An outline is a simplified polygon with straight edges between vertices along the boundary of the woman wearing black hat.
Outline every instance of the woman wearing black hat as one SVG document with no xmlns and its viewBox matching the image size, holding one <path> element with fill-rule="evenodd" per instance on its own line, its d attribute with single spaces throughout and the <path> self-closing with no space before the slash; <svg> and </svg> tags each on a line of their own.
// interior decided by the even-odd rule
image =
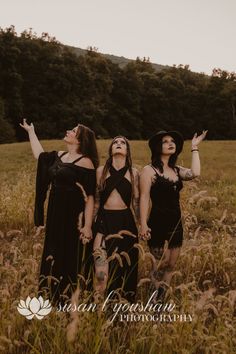
<svg viewBox="0 0 236 354">
<path fill-rule="evenodd" d="M 182 180 L 190 180 L 200 175 L 200 162 L 198 148 L 199 143 L 205 138 L 207 131 L 204 131 L 199 137 L 196 133 L 192 140 L 192 160 L 191 169 L 184 168 L 176 165 L 177 158 L 182 150 L 184 141 L 182 135 L 175 131 L 160 131 L 149 140 L 149 145 L 152 154 L 151 159 L 152 163 L 144 167 L 140 177 L 140 237 L 148 242 L 151 252 L 157 260 L 162 259 L 158 267 L 163 269 L 162 285 L 158 282 L 157 273 L 157 262 L 153 263 L 153 268 L 151 274 L 152 280 L 158 292 L 158 297 L 162 295 L 165 291 L 165 285 L 169 286 L 176 261 L 180 253 L 180 249 L 183 239 L 183 229 L 181 219 L 181 213 L 179 201 L 179 193 L 183 186 Z M 151 198 L 152 206 L 150 214 L 148 219 L 149 202 Z M 164 245 L 167 240 L 168 246 L 164 251 Z"/>
</svg>

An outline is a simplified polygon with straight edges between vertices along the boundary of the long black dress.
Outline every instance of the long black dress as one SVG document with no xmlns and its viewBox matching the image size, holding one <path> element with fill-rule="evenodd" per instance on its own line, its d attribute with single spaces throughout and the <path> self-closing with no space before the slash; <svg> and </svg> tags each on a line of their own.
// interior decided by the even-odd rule
<svg viewBox="0 0 236 354">
<path fill-rule="evenodd" d="M 127 166 L 117 171 L 112 165 L 109 171 L 110 175 L 105 181 L 105 187 L 100 196 L 100 206 L 95 227 L 96 233 L 101 233 L 103 236 L 102 246 L 104 242 L 108 258 L 117 254 L 123 264 L 120 264 L 118 258 L 110 259 L 109 264 L 108 284 L 107 289 L 107 295 L 113 290 L 131 302 L 135 301 L 137 286 L 138 264 L 138 250 L 134 246 L 138 241 L 137 234 L 138 234 L 133 214 L 130 207 L 132 196 L 132 186 L 130 181 L 124 177 L 127 170 Z M 114 189 L 118 191 L 127 207 L 126 209 L 118 210 L 109 210 L 104 208 L 104 205 Z M 123 237 L 121 238 L 116 238 L 117 234 Z"/>
<path fill-rule="evenodd" d="M 180 190 L 184 187 L 179 172 L 179 168 L 176 166 L 178 179 L 173 181 L 157 173 L 156 169 L 152 166 L 155 172 L 155 180 L 151 187 L 150 194 L 152 206 L 148 222 L 148 225 L 151 229 L 151 238 L 148 242 L 149 247 L 154 248 L 163 248 L 166 240 L 168 241 L 168 248 L 182 247 L 183 237 L 183 230 L 181 216 L 181 212 L 179 200 L 179 196 Z"/>
<path fill-rule="evenodd" d="M 83 245 L 79 238 L 78 223 L 83 221 L 83 214 L 85 206 L 85 200 L 86 196 L 95 194 L 96 181 L 95 170 L 82 167 L 74 164 L 83 156 L 71 163 L 64 163 L 55 151 L 40 153 L 37 172 L 36 187 L 35 220 L 35 225 L 43 225 L 43 205 L 45 200 L 48 187 L 51 186 L 48 205 L 45 235 L 45 239 L 40 271 L 39 293 L 44 294 L 45 290 L 47 296 L 56 303 L 59 299 L 63 301 L 70 297 L 77 284 L 78 276 L 81 280 L 80 274 L 87 280 L 87 289 L 90 289 L 92 284 L 91 276 L 92 266 L 92 242 Z"/>
</svg>

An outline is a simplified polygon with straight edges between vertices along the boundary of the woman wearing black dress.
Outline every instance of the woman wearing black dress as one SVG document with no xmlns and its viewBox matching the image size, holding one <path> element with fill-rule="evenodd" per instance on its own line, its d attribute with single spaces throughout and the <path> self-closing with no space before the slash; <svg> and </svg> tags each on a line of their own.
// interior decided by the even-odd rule
<svg viewBox="0 0 236 354">
<path fill-rule="evenodd" d="M 64 140 L 67 146 L 67 152 L 60 151 L 44 152 L 42 147 L 34 131 L 33 124 L 28 125 L 25 119 L 21 125 L 28 133 L 33 155 L 38 161 L 36 184 L 35 213 L 35 226 L 44 226 L 44 204 L 49 186 L 50 192 L 47 213 L 44 246 L 40 270 L 39 293 L 44 294 L 55 303 L 68 299 L 76 288 L 78 279 L 87 279 L 86 288 L 91 287 L 92 243 L 87 243 L 93 238 L 91 229 L 94 204 L 94 197 L 96 185 L 96 176 L 95 169 L 98 165 L 98 157 L 94 132 L 87 127 L 80 124 L 73 129 L 67 131 Z"/>
<path fill-rule="evenodd" d="M 95 226 L 95 230 L 96 236 L 94 244 L 95 274 L 96 274 L 95 289 L 100 295 L 104 295 L 105 290 L 107 289 L 107 295 L 112 291 L 118 293 L 129 301 L 134 301 L 136 293 L 138 265 L 138 250 L 133 246 L 138 242 L 137 237 L 137 230 L 134 217 L 130 208 L 132 204 L 136 215 L 138 218 L 138 201 L 139 197 L 138 184 L 138 171 L 132 167 L 129 142 L 124 136 L 118 136 L 113 139 L 109 148 L 109 157 L 105 164 L 97 169 L 97 180 L 99 199 L 99 206 Z"/>
<path fill-rule="evenodd" d="M 205 138 L 207 131 L 204 131 L 199 137 L 196 133 L 192 140 L 192 160 L 191 169 L 184 168 L 176 165 L 177 158 L 182 150 L 184 141 L 180 133 L 173 131 L 160 131 L 149 140 L 149 145 L 152 155 L 152 163 L 144 167 L 140 177 L 140 220 L 141 224 L 140 231 L 140 237 L 147 241 L 151 252 L 159 263 L 158 268 L 163 270 L 162 283 L 158 282 L 157 262 L 153 263 L 153 268 L 151 273 L 151 277 L 156 289 L 158 289 L 158 297 L 165 293 L 165 285 L 169 286 L 176 262 L 179 256 L 183 238 L 183 229 L 181 219 L 181 213 L 179 201 L 179 193 L 183 186 L 182 180 L 190 180 L 200 175 L 200 163 L 198 145 Z M 152 205 L 150 214 L 148 219 L 149 201 L 151 197 Z M 164 250 L 165 240 L 169 246 Z"/>
</svg>

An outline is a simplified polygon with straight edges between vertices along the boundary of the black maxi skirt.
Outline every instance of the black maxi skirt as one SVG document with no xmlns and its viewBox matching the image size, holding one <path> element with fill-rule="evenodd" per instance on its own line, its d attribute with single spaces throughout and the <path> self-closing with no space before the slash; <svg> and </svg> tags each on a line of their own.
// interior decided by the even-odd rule
<svg viewBox="0 0 236 354">
<path fill-rule="evenodd" d="M 41 261 L 40 272 L 39 295 L 45 295 L 56 305 L 59 301 L 63 303 L 65 299 L 69 300 L 76 287 L 79 280 L 80 287 L 88 290 L 92 290 L 92 266 L 93 261 L 92 252 L 92 241 L 84 246 L 79 237 L 79 233 L 77 225 L 79 215 L 84 212 L 84 206 L 79 191 L 73 190 L 69 190 L 65 188 L 52 188 L 50 192 L 47 216 L 45 239 L 43 253 Z"/>
<path fill-rule="evenodd" d="M 112 210 L 104 209 L 100 210 L 95 227 L 95 232 L 100 233 L 104 235 L 105 246 L 109 262 L 109 271 L 108 278 L 107 295 L 113 290 L 118 293 L 124 298 L 131 302 L 135 301 L 137 287 L 138 269 L 138 249 L 133 246 L 138 242 L 138 233 L 133 214 L 131 210 L 128 207 L 127 209 L 117 210 Z"/>
</svg>

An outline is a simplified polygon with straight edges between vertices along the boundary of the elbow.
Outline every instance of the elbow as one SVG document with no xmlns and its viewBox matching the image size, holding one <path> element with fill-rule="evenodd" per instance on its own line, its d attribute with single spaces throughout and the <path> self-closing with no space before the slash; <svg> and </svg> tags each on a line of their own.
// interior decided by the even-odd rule
<svg viewBox="0 0 236 354">
<path fill-rule="evenodd" d="M 37 161 L 39 157 L 39 154 L 34 154 L 34 157 Z"/>
<path fill-rule="evenodd" d="M 193 178 L 201 177 L 200 176 L 200 170 L 198 171 L 192 171 Z"/>
</svg>

